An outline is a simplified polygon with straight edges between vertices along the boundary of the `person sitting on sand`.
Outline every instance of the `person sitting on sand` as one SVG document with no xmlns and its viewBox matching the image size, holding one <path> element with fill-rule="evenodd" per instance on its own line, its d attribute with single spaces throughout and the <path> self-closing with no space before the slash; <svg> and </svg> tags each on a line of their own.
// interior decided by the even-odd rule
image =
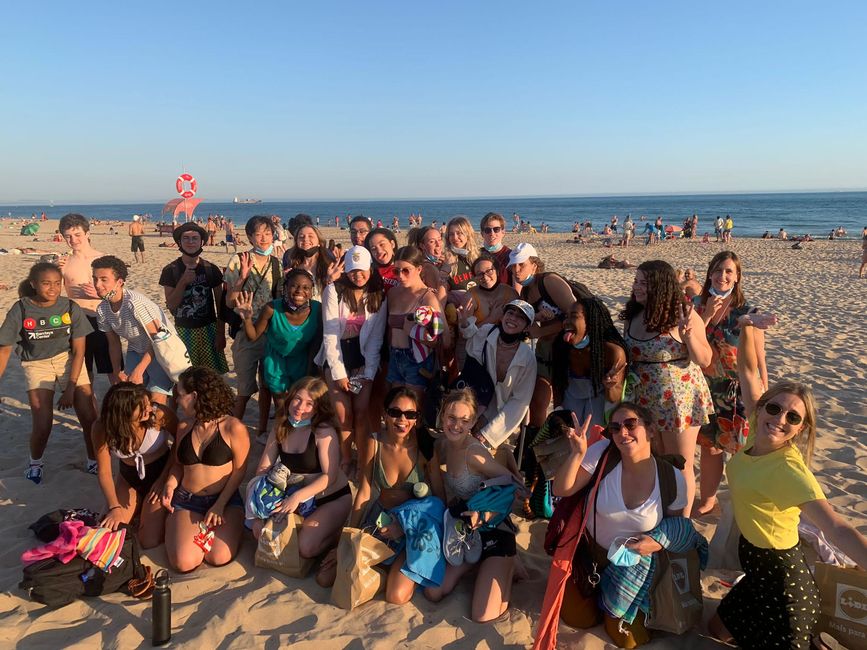
<svg viewBox="0 0 867 650">
<path fill-rule="evenodd" d="M 597 268 L 608 269 L 626 269 L 635 268 L 636 265 L 628 261 L 628 259 L 618 260 L 612 255 L 608 255 L 601 260 L 597 265 Z"/>
<path fill-rule="evenodd" d="M 232 415 L 234 394 L 222 377 L 209 367 L 189 368 L 180 375 L 177 387 L 177 405 L 183 417 L 177 433 L 177 444 L 173 447 L 171 467 L 161 494 L 161 504 L 170 513 L 166 522 L 165 543 L 169 564 L 178 572 L 191 572 L 204 562 L 219 567 L 231 561 L 237 552 L 243 530 L 244 515 L 243 502 L 238 490 L 246 472 L 250 441 L 247 427 Z M 212 533 L 213 537 L 209 544 L 197 543 Z"/>
<path fill-rule="evenodd" d="M 780 228 L 779 232 L 778 233 L 778 239 L 783 241 L 788 240 L 788 234 L 784 228 Z"/>
<path fill-rule="evenodd" d="M 680 284 L 686 296 L 691 299 L 700 294 L 702 290 L 702 286 L 698 282 L 696 278 L 696 271 L 692 268 L 687 268 L 677 271 L 682 275 L 682 279 L 679 278 Z"/>
</svg>

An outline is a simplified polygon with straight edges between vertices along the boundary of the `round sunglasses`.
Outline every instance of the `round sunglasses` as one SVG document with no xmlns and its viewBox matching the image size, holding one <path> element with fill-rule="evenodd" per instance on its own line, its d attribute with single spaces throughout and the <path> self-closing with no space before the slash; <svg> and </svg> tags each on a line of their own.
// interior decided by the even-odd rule
<svg viewBox="0 0 867 650">
<path fill-rule="evenodd" d="M 798 412 L 791 410 L 785 411 L 785 417 L 786 423 L 793 426 L 797 426 L 803 422 L 803 418 Z M 764 405 L 765 412 L 770 416 L 776 416 L 783 412 L 782 407 L 777 404 L 772 402 L 769 402 Z"/>
</svg>

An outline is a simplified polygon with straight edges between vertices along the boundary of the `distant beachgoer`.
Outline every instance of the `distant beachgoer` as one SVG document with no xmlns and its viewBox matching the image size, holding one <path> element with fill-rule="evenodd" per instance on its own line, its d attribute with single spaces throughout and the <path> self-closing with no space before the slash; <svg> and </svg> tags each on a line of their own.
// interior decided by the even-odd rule
<svg viewBox="0 0 867 650">
<path fill-rule="evenodd" d="M 139 215 L 133 215 L 133 221 L 128 228 L 128 233 L 131 238 L 131 250 L 134 254 L 135 261 L 139 263 L 144 263 L 144 252 L 145 248 L 143 239 L 144 231 L 143 225 L 141 224 Z"/>
<path fill-rule="evenodd" d="M 209 215 L 207 221 L 206 229 L 207 233 L 207 246 L 214 246 L 217 229 L 217 225 L 214 220 L 212 215 Z"/>
<path fill-rule="evenodd" d="M 61 410 L 73 407 L 82 427 L 88 457 L 87 472 L 96 474 L 96 464 L 90 435 L 92 425 L 96 418 L 95 403 L 88 375 L 83 369 L 85 353 L 85 337 L 92 330 L 83 312 L 75 302 L 61 295 L 63 278 L 59 268 L 50 262 L 39 262 L 31 267 L 27 278 L 19 286 L 19 300 L 10 307 L 0 330 L 0 379 L 5 372 L 13 347 L 21 361 L 32 421 L 29 445 L 29 465 L 25 477 L 37 484 L 43 480 L 43 456 L 52 428 L 56 387 L 60 386 L 62 391 L 57 405 Z"/>
<path fill-rule="evenodd" d="M 701 293 L 702 288 L 701 284 L 698 283 L 695 270 L 692 268 L 687 268 L 679 271 L 682 275 L 682 279 L 680 281 L 681 286 L 686 296 L 691 299 Z"/>
<path fill-rule="evenodd" d="M 234 226 L 231 220 L 229 219 L 224 221 L 223 227 L 225 232 L 225 240 L 228 253 L 228 246 L 232 244 L 233 252 L 237 254 L 237 237 L 235 233 Z"/>
<path fill-rule="evenodd" d="M 717 216 L 715 220 L 715 233 L 717 242 L 723 241 L 723 237 L 724 221 L 721 216 Z"/>
<path fill-rule="evenodd" d="M 867 229 L 865 229 L 865 232 L 862 236 L 862 252 L 861 265 L 859 271 L 859 278 L 864 278 L 864 272 L 867 267 Z"/>
<path fill-rule="evenodd" d="M 778 239 L 783 241 L 788 240 L 788 235 L 784 228 L 780 228 L 779 232 L 778 233 Z"/>
<path fill-rule="evenodd" d="M 730 215 L 726 215 L 723 231 L 723 241 L 729 244 L 732 240 L 732 232 L 734 225 L 733 220 Z"/>
</svg>

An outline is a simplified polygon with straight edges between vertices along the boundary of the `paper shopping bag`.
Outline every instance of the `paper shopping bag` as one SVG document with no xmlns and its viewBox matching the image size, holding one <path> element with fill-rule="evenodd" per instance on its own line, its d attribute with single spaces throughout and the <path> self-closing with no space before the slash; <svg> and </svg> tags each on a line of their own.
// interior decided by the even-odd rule
<svg viewBox="0 0 867 650">
<path fill-rule="evenodd" d="M 332 590 L 332 603 L 344 609 L 350 610 L 372 599 L 379 591 L 385 587 L 387 574 L 385 570 L 375 566 L 395 554 L 384 542 L 361 530 L 344 526 L 336 551 L 336 577 Z"/>
<path fill-rule="evenodd" d="M 817 562 L 815 569 L 815 579 L 820 592 L 821 604 L 820 615 L 816 633 L 825 632 L 845 646 L 854 650 L 867 648 L 867 572 L 851 568 L 845 568 Z"/>
<path fill-rule="evenodd" d="M 697 550 L 693 549 L 684 554 L 672 553 L 661 551 L 656 554 L 657 567 L 651 594 L 650 611 L 646 620 L 646 627 L 680 635 L 702 621 L 703 606 L 699 558 Z"/>
<path fill-rule="evenodd" d="M 270 517 L 266 522 L 261 532 L 254 560 L 256 566 L 272 569 L 294 578 L 304 578 L 309 572 L 315 560 L 301 557 L 298 542 L 298 527 L 303 520 L 298 514 L 290 513 L 283 521 L 276 522 Z"/>
</svg>

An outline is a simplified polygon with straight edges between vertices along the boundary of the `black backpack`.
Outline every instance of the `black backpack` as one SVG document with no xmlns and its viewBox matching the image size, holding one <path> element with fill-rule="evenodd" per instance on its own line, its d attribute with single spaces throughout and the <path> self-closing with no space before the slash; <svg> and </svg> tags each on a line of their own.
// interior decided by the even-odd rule
<svg viewBox="0 0 867 650">
<path fill-rule="evenodd" d="M 31 599 L 51 607 L 60 607 L 68 604 L 79 598 L 95 596 L 121 591 L 130 595 L 130 581 L 141 580 L 147 576 L 147 568 L 141 563 L 138 543 L 132 528 L 125 526 L 128 530 L 120 555 L 125 560 L 121 565 L 113 568 L 109 574 L 78 555 L 64 565 L 57 559 L 44 559 L 23 568 L 23 580 L 19 583 L 19 588 L 26 590 Z"/>
<path fill-rule="evenodd" d="M 229 308 L 226 301 L 229 288 L 224 281 L 223 289 L 217 312 L 218 318 L 229 326 L 229 333 L 233 340 L 243 326 L 243 321 L 233 308 Z M 281 264 L 275 257 L 271 256 L 270 263 L 272 286 L 271 291 L 272 299 L 276 299 L 280 292 L 282 283 Z"/>
</svg>

